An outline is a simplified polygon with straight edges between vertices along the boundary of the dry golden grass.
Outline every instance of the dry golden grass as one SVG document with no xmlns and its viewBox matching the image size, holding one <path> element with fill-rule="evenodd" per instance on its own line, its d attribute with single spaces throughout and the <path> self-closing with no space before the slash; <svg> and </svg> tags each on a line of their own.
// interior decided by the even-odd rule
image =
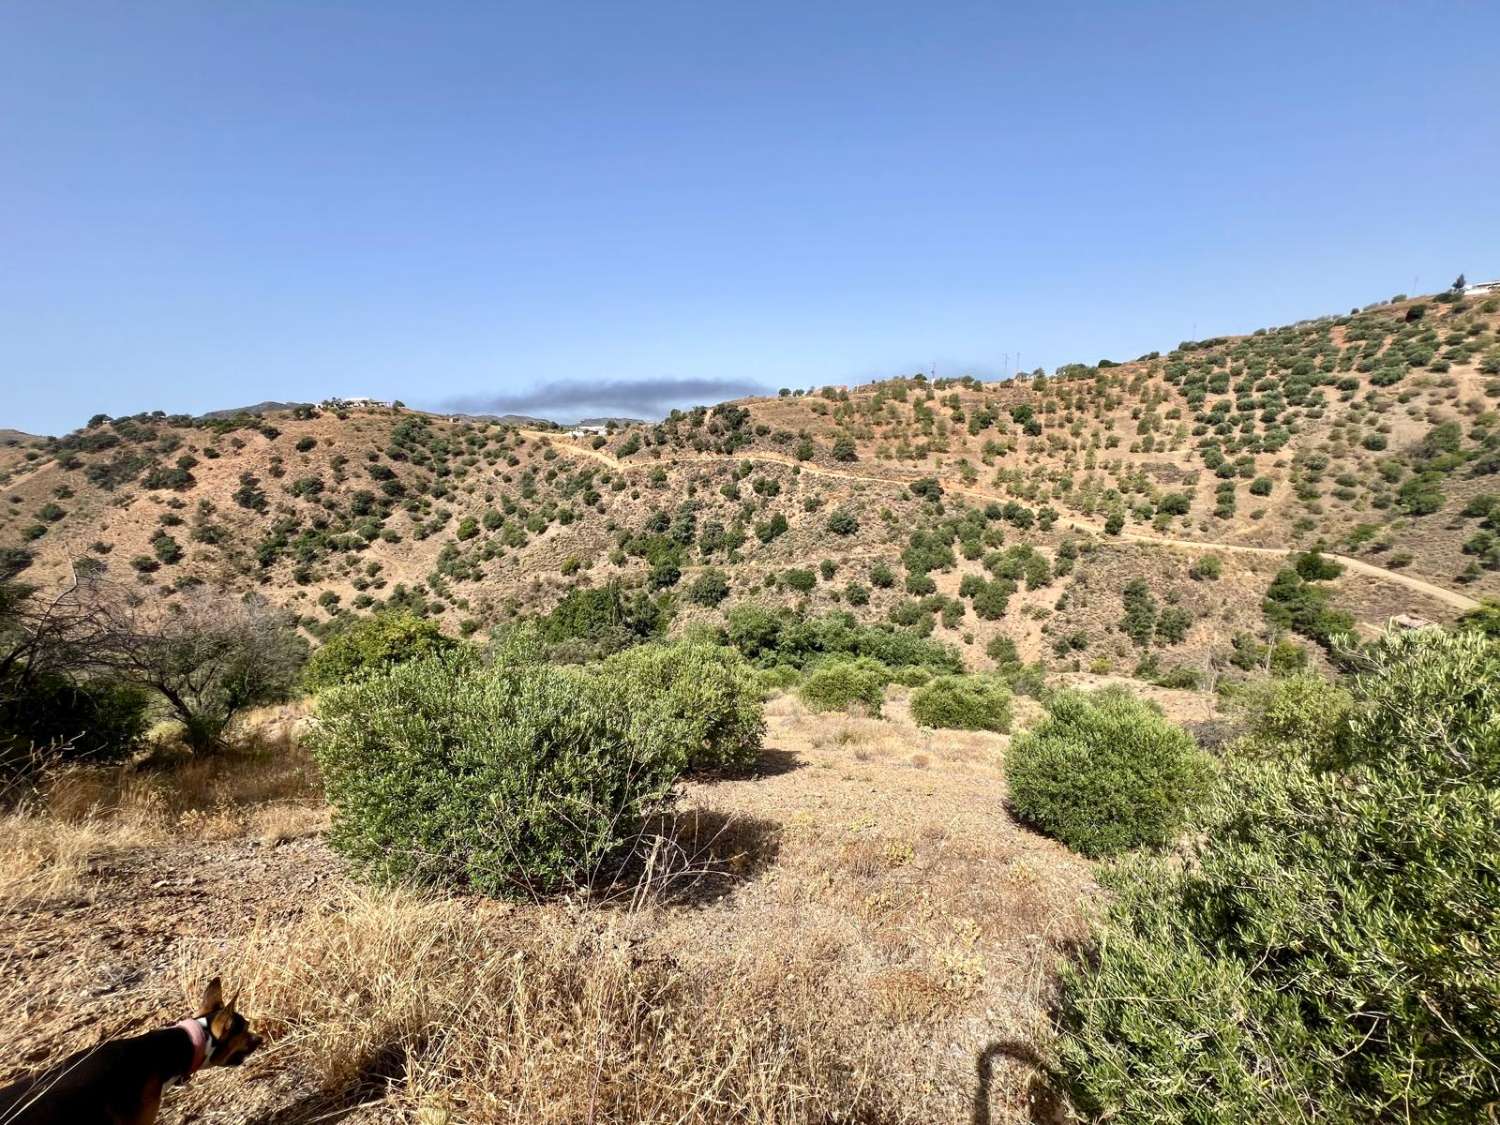
<svg viewBox="0 0 1500 1125">
<path fill-rule="evenodd" d="M 5 844 L 0 850 L 0 900 L 32 903 L 80 894 L 86 889 L 86 872 L 89 859 L 107 846 L 118 846 L 126 836 L 116 825 L 105 826 L 96 821 L 66 822 L 31 813 L 15 813 L 0 819 L 0 838 Z"/>
<path fill-rule="evenodd" d="M 175 838 L 221 838 L 251 836 L 275 843 L 317 832 L 326 824 L 327 814 L 312 761 L 285 727 L 270 733 L 260 727 L 222 754 L 195 759 L 176 745 L 157 746 L 144 761 L 106 767 L 70 766 L 45 774 L 0 822 L 0 898 L 34 902 L 90 892 L 87 870 L 93 858 L 110 851 L 142 847 Z"/>
<path fill-rule="evenodd" d="M 1077 931 L 1079 898 L 1091 885 L 1089 865 L 1010 823 L 1003 810 L 1002 739 L 911 727 L 896 700 L 886 720 L 813 714 L 786 696 L 773 700 L 761 772 L 690 781 L 676 816 L 651 825 L 639 885 L 565 902 L 520 904 L 353 886 L 316 838 L 270 847 L 277 834 L 301 834 L 327 814 L 308 794 L 313 777 L 292 744 L 207 761 L 59 775 L 23 814 L 0 825 L 15 844 L 0 894 L 32 896 L 14 944 L 18 1006 L 0 1017 L 0 1036 L 24 1046 L 28 1061 L 176 1017 L 208 976 L 221 975 L 268 1041 L 242 1072 L 210 1073 L 169 1098 L 162 1121 L 310 1122 L 349 1111 L 359 1120 L 697 1125 L 1018 1121 L 1028 1118 L 1034 1069 L 996 1046 L 1040 1042 L 1058 945 Z M 65 896 L 97 891 L 82 911 Z"/>
<path fill-rule="evenodd" d="M 352 891 L 294 928 L 258 927 L 230 959 L 192 955 L 180 965 L 184 989 L 219 971 L 243 988 L 241 1003 L 274 1039 L 259 1066 L 317 1075 L 317 1089 L 306 1091 L 303 1108 L 311 1115 L 384 1096 L 388 1107 L 423 1120 L 547 1123 L 902 1121 L 898 1090 L 881 1075 L 865 1042 L 842 1031 L 801 971 L 774 948 L 751 960 L 716 961 L 710 950 L 692 967 L 642 950 L 639 932 L 656 918 L 550 908 L 516 908 L 400 892 Z"/>
</svg>

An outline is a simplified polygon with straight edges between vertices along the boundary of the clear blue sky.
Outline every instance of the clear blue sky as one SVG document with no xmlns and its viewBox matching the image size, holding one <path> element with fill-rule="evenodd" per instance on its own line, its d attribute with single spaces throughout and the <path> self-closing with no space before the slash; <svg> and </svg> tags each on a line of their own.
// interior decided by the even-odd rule
<svg viewBox="0 0 1500 1125">
<path fill-rule="evenodd" d="M 663 380 L 694 380 L 691 393 L 861 380 L 926 367 L 996 376 L 1017 351 L 1025 367 L 1138 354 L 1192 336 L 1276 324 L 1470 276 L 1500 276 L 1500 5 L 1493 3 L 702 3 L 260 2 L 15 0 L 0 15 L 0 427 L 62 433 L 96 412 L 185 411 L 337 393 L 399 397 L 411 404 L 539 402 L 561 416 L 616 402 L 661 403 Z"/>
</svg>

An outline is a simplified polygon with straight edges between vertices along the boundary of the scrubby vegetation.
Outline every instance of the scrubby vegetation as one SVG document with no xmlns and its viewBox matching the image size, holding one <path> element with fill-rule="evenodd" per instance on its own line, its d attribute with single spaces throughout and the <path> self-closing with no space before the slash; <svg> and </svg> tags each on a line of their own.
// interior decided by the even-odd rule
<svg viewBox="0 0 1500 1125">
<path fill-rule="evenodd" d="M 408 612 L 396 611 L 349 623 L 335 630 L 312 655 L 304 671 L 304 683 L 314 691 L 374 673 L 387 671 L 398 664 L 448 651 L 454 646 L 454 642 L 443 635 L 435 622 L 419 618 Z"/>
<path fill-rule="evenodd" d="M 602 687 L 631 699 L 635 742 L 640 745 L 664 742 L 670 754 L 680 758 L 679 768 L 690 769 L 752 765 L 758 756 L 764 731 L 758 684 L 750 667 L 735 650 L 707 644 L 680 643 L 642 645 L 611 657 L 598 666 Z"/>
<path fill-rule="evenodd" d="M 673 1120 L 930 1121 L 967 1117 L 973 1028 L 990 1026 L 998 982 L 1022 978 L 1033 1027 L 1055 945 L 1083 939 L 1079 902 L 1098 901 L 1098 931 L 1068 970 L 1052 1057 L 1055 1080 L 1079 1116 L 1118 1120 L 1470 1120 L 1497 1102 L 1486 1057 L 1495 1041 L 1493 946 L 1493 695 L 1500 573 L 1499 305 L 1446 294 L 1153 353 L 986 382 L 915 375 L 692 410 L 583 436 L 405 411 L 296 408 L 257 418 L 97 417 L 77 433 L 0 450 L 0 761 L 11 836 L 0 884 L 18 902 L 169 862 L 98 864 L 104 823 L 154 841 L 214 841 L 201 855 L 239 865 L 326 862 L 320 846 L 236 850 L 223 833 L 329 816 L 312 764 L 301 762 L 295 811 L 245 812 L 265 777 L 291 766 L 307 709 L 334 819 L 331 843 L 370 879 L 480 892 L 435 898 L 361 887 L 346 925 L 329 903 L 259 950 L 286 1058 L 344 1061 L 359 1090 L 398 1053 L 404 1076 L 384 1083 L 393 1111 L 416 1117 L 526 1113 L 516 1089 L 554 1093 L 558 1120 L 670 1114 Z M 1350 640 L 1395 613 L 1454 624 L 1363 650 Z M 906 1051 L 887 1075 L 861 1051 L 887 1031 Z M 337 985 L 327 1008 L 297 992 L 323 973 Z M 282 724 L 266 752 L 244 750 L 260 721 Z M 501 1000 L 474 1021 L 464 981 Z M 507 1029 L 502 1047 L 482 1046 L 492 1015 Z M 1022 727 L 1005 754 L 983 733 Z M 388 951 L 418 951 L 388 974 Z"/>
<path fill-rule="evenodd" d="M 759 604 L 745 603 L 732 606 L 727 616 L 725 629 L 728 642 L 759 666 L 789 665 L 802 668 L 830 656 L 866 657 L 888 667 L 921 666 L 935 672 L 957 673 L 963 670 L 962 659 L 950 647 L 900 627 L 863 625 L 847 613 L 833 613 L 808 619 L 792 612 L 780 612 Z"/>
<path fill-rule="evenodd" d="M 890 670 L 878 661 L 865 657 L 851 659 L 840 657 L 825 660 L 814 667 L 799 687 L 799 695 L 808 706 L 817 711 L 839 711 L 857 708 L 877 717 L 881 712 L 885 688 L 891 679 Z"/>
<path fill-rule="evenodd" d="M 1061 692 L 1049 702 L 1047 719 L 1015 741 L 1006 758 L 1012 805 L 1022 819 L 1090 857 L 1112 855 L 1137 847 L 1166 845 L 1176 837 L 1207 789 L 1212 769 L 1191 738 L 1145 703 L 1118 689 L 1093 693 Z"/>
<path fill-rule="evenodd" d="M 955 677 L 945 675 L 916 690 L 911 699 L 911 713 L 916 722 L 925 727 L 1002 732 L 1008 731 L 1011 721 L 1010 692 L 1004 683 L 990 677 L 973 676 Z"/>
<path fill-rule="evenodd" d="M 1500 1095 L 1492 1047 L 1500 1040 L 1500 965 L 1492 955 L 1500 904 L 1494 843 L 1500 776 L 1500 650 L 1479 635 L 1426 630 L 1388 636 L 1367 655 L 1349 707 L 1298 688 L 1275 726 L 1315 753 L 1232 758 L 1185 862 L 1145 857 L 1107 875 L 1113 895 L 1090 954 L 1067 971 L 1058 1051 L 1061 1078 L 1082 1112 L 1107 1118 L 1180 1122 L 1214 1120 L 1481 1120 Z"/>
<path fill-rule="evenodd" d="M 693 751 L 734 754 L 758 731 L 758 719 L 741 693 L 721 702 L 722 712 L 685 716 L 684 703 L 707 704 L 706 695 L 661 699 L 663 682 L 667 694 L 689 690 L 666 653 L 651 654 L 605 677 L 522 659 L 503 659 L 487 666 L 471 653 L 459 653 L 399 664 L 385 673 L 323 692 L 312 745 L 336 813 L 330 841 L 361 870 L 376 879 L 466 885 L 497 895 L 533 894 L 608 879 L 643 831 L 645 818 L 669 805 L 673 786 Z M 682 744 L 689 730 L 704 736 L 704 750 Z"/>
</svg>

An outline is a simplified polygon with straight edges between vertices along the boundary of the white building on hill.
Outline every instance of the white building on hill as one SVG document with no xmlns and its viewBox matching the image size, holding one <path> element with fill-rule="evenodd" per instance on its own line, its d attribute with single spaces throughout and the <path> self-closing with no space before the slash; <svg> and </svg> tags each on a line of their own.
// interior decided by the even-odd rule
<svg viewBox="0 0 1500 1125">
<path fill-rule="evenodd" d="M 334 396 L 326 399 L 320 404 L 322 408 L 329 410 L 371 408 L 388 408 L 392 406 L 392 402 L 387 400 L 379 400 L 368 397 L 359 397 L 343 398 Z"/>
</svg>

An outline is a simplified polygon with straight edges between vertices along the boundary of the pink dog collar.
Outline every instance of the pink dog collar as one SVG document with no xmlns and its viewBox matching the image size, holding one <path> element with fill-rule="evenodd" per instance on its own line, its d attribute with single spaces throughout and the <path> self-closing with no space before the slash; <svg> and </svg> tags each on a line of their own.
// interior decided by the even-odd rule
<svg viewBox="0 0 1500 1125">
<path fill-rule="evenodd" d="M 210 1036 L 203 1022 L 196 1018 L 187 1018 L 175 1025 L 187 1032 L 193 1044 L 194 1051 L 192 1064 L 184 1080 L 197 1072 L 207 1061 L 210 1049 Z"/>
</svg>

